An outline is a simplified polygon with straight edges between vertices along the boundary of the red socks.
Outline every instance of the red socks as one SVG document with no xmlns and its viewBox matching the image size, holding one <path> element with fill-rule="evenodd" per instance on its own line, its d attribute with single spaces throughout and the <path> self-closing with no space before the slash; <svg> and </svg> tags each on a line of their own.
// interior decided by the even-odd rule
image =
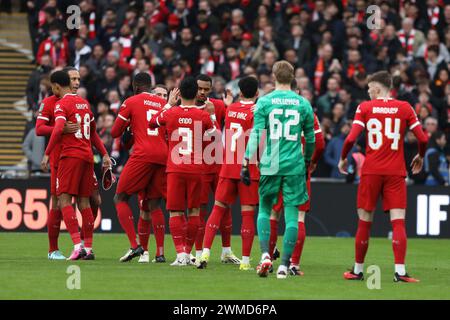
<svg viewBox="0 0 450 320">
<path fill-rule="evenodd" d="M 220 225 L 220 230 L 222 238 L 222 247 L 231 247 L 231 240 L 232 224 L 232 220 L 231 209 L 227 207 L 225 214 L 223 215 L 222 222 Z"/>
<path fill-rule="evenodd" d="M 61 209 L 62 214 L 67 230 L 69 233 L 71 237 L 72 241 L 74 245 L 81 243 L 80 234 L 79 234 L 77 217 L 74 208 L 70 205 L 67 206 Z"/>
<path fill-rule="evenodd" d="M 203 249 L 203 240 L 205 233 L 205 229 L 207 212 L 206 208 L 201 208 L 200 211 L 200 223 L 195 242 L 195 249 L 199 251 Z"/>
<path fill-rule="evenodd" d="M 95 221 L 97 217 L 98 213 L 98 208 L 99 208 L 95 203 L 94 205 L 94 201 L 91 201 L 90 206 L 94 221 L 94 225 L 95 225 Z M 84 230 L 83 225 L 80 232 L 80 236 L 81 240 L 84 240 L 85 236 L 84 234 Z"/>
<path fill-rule="evenodd" d="M 190 254 L 195 241 L 200 223 L 200 217 L 198 216 L 194 216 L 190 215 L 188 216 L 187 231 L 186 238 L 185 253 Z"/>
<path fill-rule="evenodd" d="M 145 220 L 141 217 L 139 217 L 138 224 L 138 233 L 139 241 L 144 250 L 144 251 L 148 251 L 148 247 L 151 225 L 151 221 L 149 220 Z"/>
<path fill-rule="evenodd" d="M 57 209 L 51 209 L 48 218 L 47 225 L 49 244 L 49 252 L 52 252 L 58 250 L 58 239 L 60 231 L 60 226 L 62 218 L 62 214 L 61 210 Z"/>
<path fill-rule="evenodd" d="M 156 242 L 156 254 L 157 256 L 164 255 L 164 248 L 165 226 L 165 220 L 164 215 L 161 209 L 157 209 L 151 212 L 151 220 L 154 234 Z"/>
<path fill-rule="evenodd" d="M 84 230 L 84 246 L 88 248 L 92 248 L 93 238 L 94 222 L 94 218 L 90 207 L 81 211 L 82 221 L 82 230 Z"/>
<path fill-rule="evenodd" d="M 303 222 L 298 222 L 298 237 L 293 253 L 291 257 L 291 263 L 295 265 L 299 265 L 304 243 L 306 236 L 305 230 L 305 226 Z"/>
<path fill-rule="evenodd" d="M 185 240 L 187 225 L 184 214 L 180 216 L 171 216 L 169 220 L 169 226 L 172 237 L 177 254 L 179 253 L 183 253 L 185 248 Z"/>
<path fill-rule="evenodd" d="M 270 219 L 270 230 L 269 249 L 269 253 L 271 257 L 271 259 L 273 258 L 272 256 L 277 242 L 278 234 L 278 221 L 276 220 Z"/>
<path fill-rule="evenodd" d="M 203 247 L 209 249 L 211 248 L 215 235 L 220 226 L 224 216 L 228 209 L 217 205 L 214 205 L 213 209 L 206 223 L 205 228 L 205 233 L 203 241 Z"/>
<path fill-rule="evenodd" d="M 117 212 L 118 219 L 123 229 L 127 235 L 130 243 L 131 248 L 136 248 L 138 245 L 136 239 L 136 234 L 134 225 L 134 221 L 131 208 L 129 207 L 128 203 L 124 202 L 120 202 L 115 205 Z"/>
<path fill-rule="evenodd" d="M 254 213 L 253 209 L 252 211 L 242 211 L 242 224 L 241 228 L 242 248 L 242 256 L 244 256 L 249 257 L 251 253 L 251 250 L 255 234 Z"/>
<path fill-rule="evenodd" d="M 361 220 L 359 220 L 357 234 L 356 232 L 355 239 L 355 262 L 360 264 L 364 263 L 365 256 L 368 248 L 370 234 L 370 230 L 372 222 L 368 222 Z"/>
<path fill-rule="evenodd" d="M 394 251 L 395 264 L 405 264 L 405 260 L 407 245 L 407 238 L 405 226 L 405 219 L 396 219 L 391 221 L 392 226 L 393 230 L 392 241 L 393 253 Z"/>
</svg>

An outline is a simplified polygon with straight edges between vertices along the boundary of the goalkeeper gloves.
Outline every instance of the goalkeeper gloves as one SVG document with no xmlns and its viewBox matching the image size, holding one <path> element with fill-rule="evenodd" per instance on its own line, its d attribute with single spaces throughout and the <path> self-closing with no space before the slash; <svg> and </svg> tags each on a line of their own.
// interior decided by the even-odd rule
<svg viewBox="0 0 450 320">
<path fill-rule="evenodd" d="M 248 167 L 248 159 L 245 159 L 241 169 L 241 173 L 240 174 L 241 180 L 245 185 L 249 186 L 251 182 L 250 177 L 250 173 Z"/>
</svg>

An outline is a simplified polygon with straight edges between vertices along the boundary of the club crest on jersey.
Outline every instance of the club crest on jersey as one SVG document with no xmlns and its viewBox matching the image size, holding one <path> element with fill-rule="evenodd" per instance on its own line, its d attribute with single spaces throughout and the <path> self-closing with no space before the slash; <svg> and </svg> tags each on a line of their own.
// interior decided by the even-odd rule
<svg viewBox="0 0 450 320">
<path fill-rule="evenodd" d="M 55 107 L 55 112 L 59 112 L 58 111 L 62 112 L 62 110 L 60 106 L 60 104 L 57 104 Z"/>
</svg>

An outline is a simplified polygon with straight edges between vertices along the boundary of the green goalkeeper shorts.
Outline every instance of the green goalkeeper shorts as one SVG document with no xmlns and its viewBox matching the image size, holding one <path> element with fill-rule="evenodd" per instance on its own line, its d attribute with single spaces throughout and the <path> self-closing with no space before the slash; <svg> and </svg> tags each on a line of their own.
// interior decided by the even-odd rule
<svg viewBox="0 0 450 320">
<path fill-rule="evenodd" d="M 305 176 L 303 175 L 277 176 L 277 175 L 272 176 L 264 175 L 260 175 L 259 192 L 260 202 L 269 202 L 272 206 L 277 202 L 280 189 L 282 189 L 283 197 L 283 204 L 290 206 L 297 206 L 308 201 L 308 195 L 306 185 Z"/>
</svg>

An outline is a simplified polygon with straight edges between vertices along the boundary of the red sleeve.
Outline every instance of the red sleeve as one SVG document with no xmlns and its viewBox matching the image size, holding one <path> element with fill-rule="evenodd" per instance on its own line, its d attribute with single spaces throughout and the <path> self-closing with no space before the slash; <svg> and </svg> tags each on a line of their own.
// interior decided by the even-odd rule
<svg viewBox="0 0 450 320">
<path fill-rule="evenodd" d="M 47 125 L 48 121 L 43 119 L 38 116 L 36 122 L 35 131 L 37 136 L 51 136 L 54 127 L 50 126 Z"/>
<path fill-rule="evenodd" d="M 119 113 L 119 116 L 117 117 L 111 130 L 111 134 L 112 138 L 117 138 L 121 136 L 129 125 L 129 123 L 121 118 Z"/>
<path fill-rule="evenodd" d="M 90 139 L 92 144 L 100 153 L 102 157 L 107 153 L 106 149 L 98 134 L 96 130 L 96 125 L 95 120 L 92 120 L 90 126 L 91 137 Z"/>
<path fill-rule="evenodd" d="M 364 128 L 364 127 L 354 121 L 351 130 L 344 143 L 341 154 L 341 159 L 345 159 L 355 143 L 359 135 L 363 132 Z"/>
<path fill-rule="evenodd" d="M 405 109 L 408 110 L 407 117 L 407 124 L 409 128 L 414 134 L 416 137 L 418 141 L 418 147 L 419 155 L 423 158 L 425 154 L 428 141 L 428 137 L 427 136 L 424 132 L 421 124 L 417 117 L 417 116 L 412 106 L 407 103 L 408 108 Z"/>
<path fill-rule="evenodd" d="M 313 155 L 310 162 L 317 163 L 318 161 L 321 157 L 325 149 L 325 143 L 322 131 L 315 133 L 315 149 Z"/>
<path fill-rule="evenodd" d="M 149 127 L 150 129 L 154 129 L 159 127 L 161 126 L 165 126 L 167 122 L 167 120 L 170 115 L 169 109 L 162 109 L 153 117 L 152 117 L 149 123 Z"/>
<path fill-rule="evenodd" d="M 56 145 L 60 142 L 62 135 L 63 130 L 66 120 L 65 118 L 61 116 L 56 118 L 55 126 L 51 135 L 51 137 L 45 152 L 46 155 L 50 155 L 50 154 Z"/>
</svg>

